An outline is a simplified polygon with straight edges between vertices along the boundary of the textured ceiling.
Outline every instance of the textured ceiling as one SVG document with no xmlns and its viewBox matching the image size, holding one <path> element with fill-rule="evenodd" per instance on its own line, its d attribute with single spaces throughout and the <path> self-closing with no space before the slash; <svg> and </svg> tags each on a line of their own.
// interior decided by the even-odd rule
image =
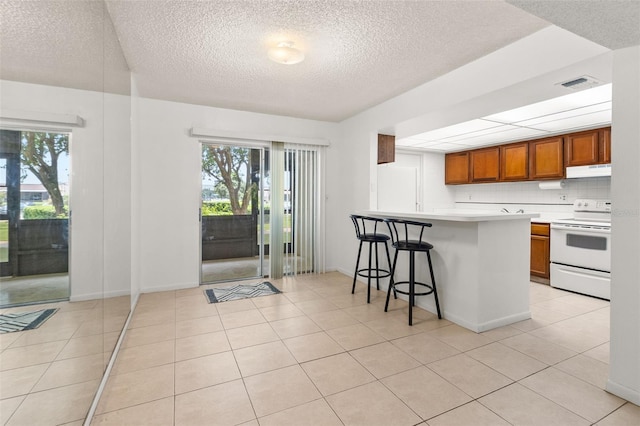
<svg viewBox="0 0 640 426">
<path fill-rule="evenodd" d="M 640 0 L 634 0 L 578 1 L 574 0 L 507 0 L 507 2 L 535 15 L 547 20 L 562 28 L 608 48 L 613 50 L 633 46 L 640 44 Z"/>
<path fill-rule="evenodd" d="M 141 96 L 236 109 L 332 121 L 339 121 L 478 58 L 547 26 L 546 22 L 501 1 L 304 1 L 106 1 L 128 63 L 137 78 L 137 86 Z M 267 48 L 283 40 L 290 40 L 305 53 L 306 59 L 301 64 L 287 66 L 274 63 L 267 58 Z"/>
<path fill-rule="evenodd" d="M 97 91 L 106 91 L 114 93 L 127 93 L 130 83 L 127 73 L 128 67 L 120 49 L 115 33 L 103 1 L 72 0 L 58 1 L 49 0 L 33 1 L 0 0 L 0 77 L 3 79 Z"/>
<path fill-rule="evenodd" d="M 138 92 L 141 96 L 189 103 L 331 121 L 340 121 L 505 46 L 553 23 L 610 48 L 638 44 L 638 1 L 585 1 L 487 0 L 410 1 L 219 0 L 186 1 L 164 0 L 106 0 L 79 0 L 0 0 L 0 79 L 122 93 L 128 89 L 127 66 L 135 73 Z M 267 48 L 284 39 L 293 41 L 307 55 L 304 63 L 288 66 L 276 64 L 267 59 Z"/>
</svg>

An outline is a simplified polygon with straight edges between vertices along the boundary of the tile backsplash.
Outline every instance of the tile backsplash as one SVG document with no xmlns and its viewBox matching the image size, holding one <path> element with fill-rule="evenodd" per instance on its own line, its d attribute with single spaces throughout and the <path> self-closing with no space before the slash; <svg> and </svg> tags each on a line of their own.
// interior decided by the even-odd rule
<svg viewBox="0 0 640 426">
<path fill-rule="evenodd" d="M 538 182 L 489 183 L 485 184 L 457 185 L 454 190 L 455 207 L 462 209 L 484 209 L 489 210 L 505 208 L 512 212 L 521 209 L 529 212 L 554 213 L 571 212 L 573 203 L 577 198 L 610 199 L 610 177 L 598 177 L 596 178 L 570 179 L 563 180 L 563 187 L 559 189 L 541 189 Z"/>
</svg>

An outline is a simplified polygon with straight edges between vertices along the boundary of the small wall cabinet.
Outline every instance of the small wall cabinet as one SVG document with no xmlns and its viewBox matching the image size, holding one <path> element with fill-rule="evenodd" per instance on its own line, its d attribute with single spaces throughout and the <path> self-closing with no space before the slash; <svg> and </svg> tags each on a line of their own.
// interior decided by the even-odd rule
<svg viewBox="0 0 640 426">
<path fill-rule="evenodd" d="M 539 281 L 547 283 L 550 277 L 550 224 L 546 223 L 531 223 L 531 235 L 530 274 L 535 281 Z"/>
<path fill-rule="evenodd" d="M 527 180 L 529 177 L 529 142 L 521 142 L 523 143 L 518 143 L 500 146 L 500 181 L 516 181 Z"/>
<path fill-rule="evenodd" d="M 596 130 L 571 134 L 565 137 L 565 156 L 566 166 L 579 166 L 599 163 L 600 149 L 600 136 L 601 132 Z"/>
<path fill-rule="evenodd" d="M 470 174 L 472 182 L 497 182 L 500 178 L 500 152 L 499 147 L 493 147 L 489 148 L 481 149 L 471 151 L 470 156 Z"/>
<path fill-rule="evenodd" d="M 378 155 L 377 164 L 383 164 L 390 163 L 395 161 L 395 136 L 389 135 L 378 134 Z"/>
<path fill-rule="evenodd" d="M 454 153 L 445 155 L 445 184 L 463 184 L 469 182 L 469 152 Z"/>
<path fill-rule="evenodd" d="M 534 180 L 547 179 L 554 179 L 563 178 L 565 173 L 564 166 L 563 137 L 557 137 L 533 141 L 529 142 L 529 165 L 530 179 Z"/>
</svg>

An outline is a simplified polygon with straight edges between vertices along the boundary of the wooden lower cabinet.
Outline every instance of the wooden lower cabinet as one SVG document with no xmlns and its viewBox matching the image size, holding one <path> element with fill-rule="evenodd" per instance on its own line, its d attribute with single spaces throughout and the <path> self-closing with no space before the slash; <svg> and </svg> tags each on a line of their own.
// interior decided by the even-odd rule
<svg viewBox="0 0 640 426">
<path fill-rule="evenodd" d="M 530 272 L 532 279 L 538 278 L 547 283 L 550 277 L 550 225 L 547 223 L 531 223 L 531 249 Z"/>
</svg>

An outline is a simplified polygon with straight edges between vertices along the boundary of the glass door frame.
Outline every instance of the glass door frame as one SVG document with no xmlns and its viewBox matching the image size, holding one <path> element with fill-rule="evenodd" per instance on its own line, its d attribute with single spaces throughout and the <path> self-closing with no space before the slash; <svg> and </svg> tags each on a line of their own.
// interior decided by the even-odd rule
<svg viewBox="0 0 640 426">
<path fill-rule="evenodd" d="M 0 152 L 0 158 L 5 160 L 5 175 L 7 194 L 7 199 L 6 201 L 7 209 L 5 213 L 0 213 L 0 221 L 6 221 L 8 226 L 7 233 L 7 248 L 8 250 L 6 262 L 0 262 L 0 277 L 4 277 L 13 276 L 15 272 L 14 269 L 17 264 L 17 247 L 16 243 L 18 234 L 18 229 L 15 223 L 20 220 L 20 154 L 4 152 Z M 17 181 L 17 186 L 9 183 L 12 179 Z"/>
<path fill-rule="evenodd" d="M 269 276 L 269 268 L 265 268 L 265 246 L 270 243 L 270 238 L 265 238 L 265 217 L 264 206 L 265 184 L 267 173 L 267 154 L 271 148 L 270 142 L 254 140 L 237 140 L 203 139 L 198 141 L 200 142 L 200 172 L 202 175 L 202 150 L 205 145 L 210 145 L 236 147 L 245 148 L 251 150 L 258 150 L 260 153 L 260 173 L 258 179 L 259 183 L 258 190 L 259 210 L 257 226 L 259 230 L 258 239 L 259 271 L 255 276 L 228 278 L 212 281 L 204 281 L 203 272 L 203 233 L 202 195 L 204 188 L 202 178 L 201 180 L 198 213 L 199 221 L 199 285 L 204 285 L 215 284 L 234 281 L 262 279 Z M 246 173 L 251 173 L 250 168 Z"/>
</svg>

